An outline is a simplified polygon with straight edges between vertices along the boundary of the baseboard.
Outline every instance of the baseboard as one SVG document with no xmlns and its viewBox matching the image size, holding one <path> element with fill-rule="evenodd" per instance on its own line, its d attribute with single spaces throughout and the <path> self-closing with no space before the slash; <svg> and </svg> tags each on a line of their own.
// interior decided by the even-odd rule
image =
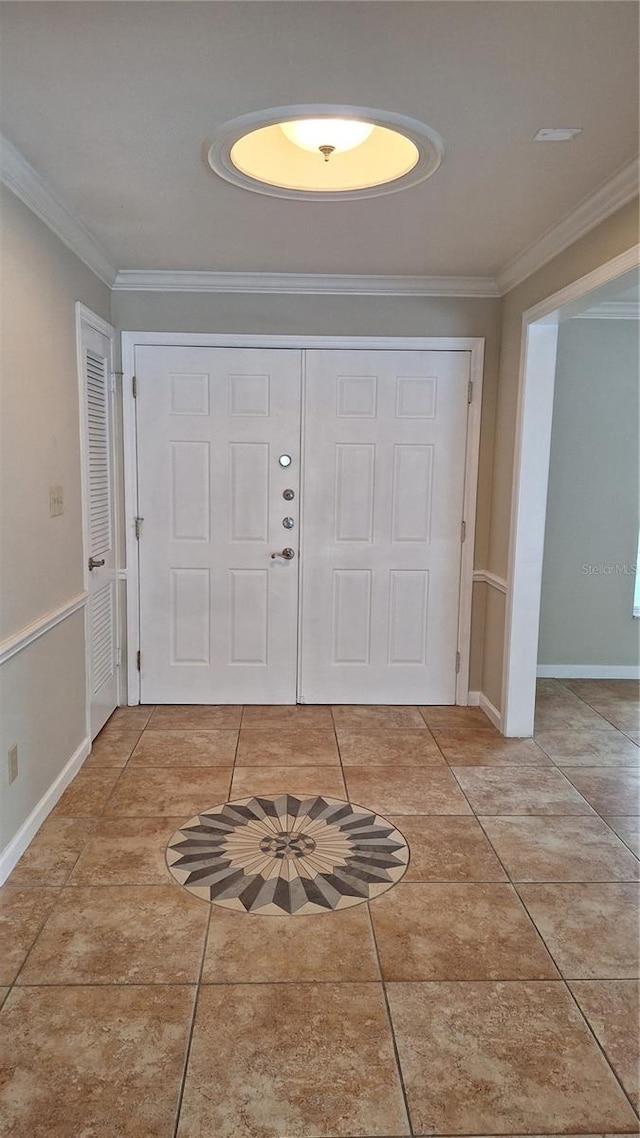
<svg viewBox="0 0 640 1138">
<path fill-rule="evenodd" d="M 477 706 L 486 714 L 489 719 L 498 730 L 502 732 L 502 718 L 501 713 L 482 691 L 469 691 L 468 696 L 468 706 Z"/>
<path fill-rule="evenodd" d="M 640 679 L 640 666 L 634 665 L 601 665 L 551 664 L 549 665 L 538 665 L 537 674 L 538 678 L 597 679 L 609 680 L 622 679 Z"/>
<path fill-rule="evenodd" d="M 82 765 L 91 749 L 91 740 L 86 737 L 65 765 L 63 769 L 45 793 L 9 843 L 0 853 L 0 885 L 5 881 L 32 840 L 36 833 Z"/>
</svg>

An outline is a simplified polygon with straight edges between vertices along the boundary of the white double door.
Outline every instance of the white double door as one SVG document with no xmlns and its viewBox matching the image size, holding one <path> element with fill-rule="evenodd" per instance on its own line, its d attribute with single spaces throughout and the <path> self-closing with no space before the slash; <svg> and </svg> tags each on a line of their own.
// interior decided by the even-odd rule
<svg viewBox="0 0 640 1138">
<path fill-rule="evenodd" d="M 367 351 L 165 347 L 136 348 L 139 517 L 141 701 L 152 703 L 291 703 L 296 702 L 455 703 L 462 526 L 470 353 L 461 351 Z"/>
</svg>

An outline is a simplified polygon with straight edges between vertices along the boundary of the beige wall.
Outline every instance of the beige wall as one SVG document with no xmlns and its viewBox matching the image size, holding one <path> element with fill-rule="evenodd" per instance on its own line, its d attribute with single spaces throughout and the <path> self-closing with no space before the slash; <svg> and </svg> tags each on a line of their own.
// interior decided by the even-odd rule
<svg viewBox="0 0 640 1138">
<path fill-rule="evenodd" d="M 391 336 L 468 336 L 485 338 L 485 362 L 476 535 L 475 566 L 485 568 L 488 554 L 494 426 L 501 301 L 493 298 L 429 298 L 339 297 L 132 292 L 114 292 L 112 309 L 113 321 L 118 330 L 242 334 Z M 482 651 L 475 633 L 472 643 L 471 689 L 480 689 Z M 481 612 L 474 615 L 474 631 L 482 628 Z M 474 605 L 482 590 L 481 586 L 474 589 Z"/>
<path fill-rule="evenodd" d="M 488 562 L 487 568 L 498 576 L 507 577 L 510 519 L 522 320 L 523 313 L 537 303 L 638 243 L 638 203 L 636 199 L 610 217 L 504 296 L 503 305 L 495 426 Z M 485 626 L 485 648 L 483 670 L 483 690 L 497 707 L 501 707 L 502 651 L 504 631 L 505 597 L 494 590 L 491 607 L 487 606 Z"/>
<path fill-rule="evenodd" d="M 544 665 L 638 665 L 638 626 L 632 615 L 638 524 L 638 402 L 639 346 L 637 321 L 572 319 L 561 325 L 559 330 L 545 540 L 538 663 Z"/>
<path fill-rule="evenodd" d="M 3 189 L 0 201 L 2 222 L 0 360 L 1 402 L 2 527 L 0 534 L 0 640 L 30 625 L 83 590 L 79 433 L 74 304 L 78 299 L 108 320 L 110 313 L 110 292 L 57 237 L 11 193 Z M 84 641 L 82 616 L 78 613 L 0 667 L 0 850 L 5 846 L 84 738 Z M 63 517 L 49 517 L 49 485 L 63 485 L 65 508 Z M 7 748 L 18 743 L 20 776 L 8 787 Z"/>
</svg>

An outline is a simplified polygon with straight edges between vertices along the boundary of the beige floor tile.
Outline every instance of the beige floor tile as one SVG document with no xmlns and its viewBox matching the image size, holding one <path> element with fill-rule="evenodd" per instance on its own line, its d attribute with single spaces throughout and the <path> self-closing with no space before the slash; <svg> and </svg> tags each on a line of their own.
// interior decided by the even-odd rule
<svg viewBox="0 0 640 1138">
<path fill-rule="evenodd" d="M 11 885 L 31 886 L 35 885 L 58 886 L 65 883 L 81 852 L 94 831 L 97 823 L 97 819 L 59 817 L 52 815 L 46 819 L 29 846 L 18 862 L 9 879 Z"/>
<path fill-rule="evenodd" d="M 0 987 L 0 1008 L 2 1007 L 11 988 L 5 987 Z"/>
<path fill-rule="evenodd" d="M 428 727 L 433 730 L 450 731 L 466 730 L 483 731 L 498 736 L 497 730 L 485 714 L 480 708 L 451 706 L 421 706 L 419 709 Z"/>
<path fill-rule="evenodd" d="M 481 818 L 485 831 L 512 879 L 521 882 L 601 881 L 638 881 L 640 863 L 599 817 L 519 817 L 491 817 Z"/>
<path fill-rule="evenodd" d="M 92 817 L 102 813 L 122 772 L 118 769 L 89 770 L 82 768 L 64 792 L 52 813 L 56 816 L 75 817 Z"/>
<path fill-rule="evenodd" d="M 307 796 L 323 795 L 331 798 L 346 799 L 347 795 L 342 771 L 339 766 L 277 767 L 260 767 L 234 768 L 230 799 L 241 799 L 261 795 L 277 795 L 289 793 L 299 796 Z"/>
<path fill-rule="evenodd" d="M 596 811 L 602 815 L 640 815 L 640 771 L 627 769 L 611 769 L 599 766 L 582 768 L 568 766 L 563 768 L 563 772 L 571 782 Z"/>
<path fill-rule="evenodd" d="M 242 705 L 164 705 L 156 707 L 147 726 L 153 730 L 197 730 L 204 731 L 214 729 L 238 729 L 242 718 Z"/>
<path fill-rule="evenodd" d="M 154 705 L 141 705 L 129 707 L 118 707 L 110 717 L 102 731 L 104 732 L 114 730 L 118 731 L 129 729 L 137 729 L 141 732 L 147 725 L 150 717 L 154 710 Z"/>
<path fill-rule="evenodd" d="M 335 725 L 337 730 L 365 730 L 406 728 L 423 729 L 425 725 L 424 721 L 417 708 L 412 706 L 367 705 L 333 705 L 332 710 Z"/>
<path fill-rule="evenodd" d="M 125 1138 L 172 1138 L 194 999 L 195 988 L 164 986 L 160 987 L 54 987 L 14 989 L 2 1012 L 0 1035 L 6 1081 L 4 1103 L 0 1106 L 7 1138 Z"/>
<path fill-rule="evenodd" d="M 337 733 L 341 758 L 344 764 L 354 766 L 422 766 L 426 764 L 444 764 L 444 759 L 430 731 L 398 728 L 394 730 L 354 731 L 339 729 Z"/>
<path fill-rule="evenodd" d="M 272 727 L 295 728 L 312 728 L 333 730 L 333 722 L 330 705 L 251 705 L 244 708 L 242 723 L 242 728 L 256 728 L 267 729 Z"/>
<path fill-rule="evenodd" d="M 606 729 L 611 726 L 603 717 L 585 704 L 578 703 L 574 706 L 568 705 L 536 706 L 534 725 L 534 735 L 537 740 L 538 733 L 547 731 L 586 730 Z"/>
<path fill-rule="evenodd" d="M 183 817 L 144 817 L 130 818 L 110 817 L 101 819 L 94 834 L 80 855 L 69 881 L 70 885 L 148 885 L 167 884 L 173 881 L 167 868 L 165 857 L 167 844 L 172 836 L 187 819 Z"/>
<path fill-rule="evenodd" d="M 212 909 L 202 982 L 225 983 L 304 982 L 312 981 L 359 982 L 380 980 L 380 974 L 366 904 L 350 910 L 301 917 L 246 915 L 230 913 L 218 907 Z"/>
<path fill-rule="evenodd" d="M 617 883 L 582 883 L 574 884 L 518 885 L 518 891 L 563 976 L 574 979 L 621 979 L 638 977 L 640 944 L 638 940 L 639 918 L 639 893 L 637 885 Z"/>
<path fill-rule="evenodd" d="M 561 772 L 551 768 L 503 767 L 498 768 L 480 767 L 456 767 L 454 771 L 458 780 L 476 813 L 480 815 L 509 815 L 528 814 L 551 815 L 575 815 L 592 814 L 592 810 Z"/>
<path fill-rule="evenodd" d="M 223 803 L 228 800 L 231 775 L 230 770 L 183 768 L 138 768 L 124 771 L 120 781 L 107 807 L 106 814 L 122 816 L 183 816 L 185 820 L 209 808 Z"/>
<path fill-rule="evenodd" d="M 339 755 L 334 731 L 303 728 L 296 729 L 271 727 L 266 729 L 243 728 L 240 732 L 236 762 L 238 767 L 256 766 L 265 767 L 270 765 L 281 766 L 325 766 L 339 763 Z"/>
<path fill-rule="evenodd" d="M 21 984 L 168 984 L 195 983 L 198 977 L 210 907 L 175 885 L 141 887 L 131 886 L 69 887 L 63 890 L 53 912 L 30 954 L 19 978 Z"/>
<path fill-rule="evenodd" d="M 615 832 L 636 855 L 640 857 L 640 817 L 636 816 L 615 816 L 607 815 L 605 819 L 608 824 Z"/>
<path fill-rule="evenodd" d="M 150 729 L 144 732 L 131 757 L 129 768 L 149 767 L 231 767 L 234 761 L 238 735 L 237 730 L 185 731 L 157 731 Z"/>
<path fill-rule="evenodd" d="M 487 766 L 504 766 L 508 765 L 521 766 L 551 766 L 551 761 L 532 739 L 508 739 L 483 731 L 442 731 L 434 729 L 436 741 L 448 762 L 454 765 Z"/>
<path fill-rule="evenodd" d="M 410 849 L 410 861 L 403 881 L 506 881 L 506 874 L 478 822 L 472 817 L 399 816 L 389 819 L 405 837 Z"/>
<path fill-rule="evenodd" d="M 461 815 L 470 814 L 471 810 L 452 774 L 446 768 L 433 765 L 427 768 L 405 767 L 381 767 L 364 770 L 358 767 L 343 767 L 350 800 L 359 805 L 386 816 L 390 814 L 408 814 Z"/>
<path fill-rule="evenodd" d="M 638 1028 L 640 1021 L 639 993 L 637 982 L 630 980 L 603 980 L 599 981 L 572 981 L 569 985 L 580 1007 L 636 1109 L 640 1107 L 640 1050 Z"/>
<path fill-rule="evenodd" d="M 632 1110 L 564 984 L 556 982 L 396 983 L 387 986 L 393 1023 L 415 1134 L 515 1136 L 519 1134 L 578 1133 L 633 1132 L 637 1125 Z"/>
<path fill-rule="evenodd" d="M 261 986 L 259 1000 L 252 985 L 206 986 L 200 990 L 178 1133 L 179 1138 L 254 1138 L 310 1138 L 321 1134 L 338 1138 L 357 1135 L 405 1135 L 409 1133 L 381 985 L 371 984 L 278 984 Z"/>
<path fill-rule="evenodd" d="M 551 758 L 559 765 L 632 767 L 638 763 L 640 756 L 640 748 L 613 728 L 608 727 L 604 729 L 561 729 L 536 732 L 536 741 Z"/>
<path fill-rule="evenodd" d="M 568 679 L 563 682 L 567 689 L 589 704 L 613 698 L 617 698 L 637 705 L 640 700 L 640 686 L 636 680 L 589 680 Z"/>
<path fill-rule="evenodd" d="M 59 889 L 35 888 L 22 888 L 5 885 L 0 890 L 0 984 L 9 985 L 13 983 L 36 938 L 50 915 L 59 895 Z"/>
<path fill-rule="evenodd" d="M 105 730 L 93 741 L 91 752 L 83 765 L 83 770 L 89 770 L 95 768 L 120 768 L 125 766 L 141 735 L 141 730 L 135 729 Z"/>
<path fill-rule="evenodd" d="M 386 981 L 478 980 L 501 979 L 554 979 L 558 974 L 533 925 L 513 888 L 507 884 L 406 884 L 402 883 L 370 904 L 370 908 L 383 976 Z"/>
</svg>

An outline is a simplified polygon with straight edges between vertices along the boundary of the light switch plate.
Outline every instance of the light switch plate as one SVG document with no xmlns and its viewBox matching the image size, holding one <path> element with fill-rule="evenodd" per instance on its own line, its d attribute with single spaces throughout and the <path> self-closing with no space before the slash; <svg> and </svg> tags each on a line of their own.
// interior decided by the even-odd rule
<svg viewBox="0 0 640 1138">
<path fill-rule="evenodd" d="M 64 503 L 63 486 L 59 485 L 52 485 L 50 488 L 50 516 L 53 517 L 63 515 L 64 511 Z"/>
</svg>

